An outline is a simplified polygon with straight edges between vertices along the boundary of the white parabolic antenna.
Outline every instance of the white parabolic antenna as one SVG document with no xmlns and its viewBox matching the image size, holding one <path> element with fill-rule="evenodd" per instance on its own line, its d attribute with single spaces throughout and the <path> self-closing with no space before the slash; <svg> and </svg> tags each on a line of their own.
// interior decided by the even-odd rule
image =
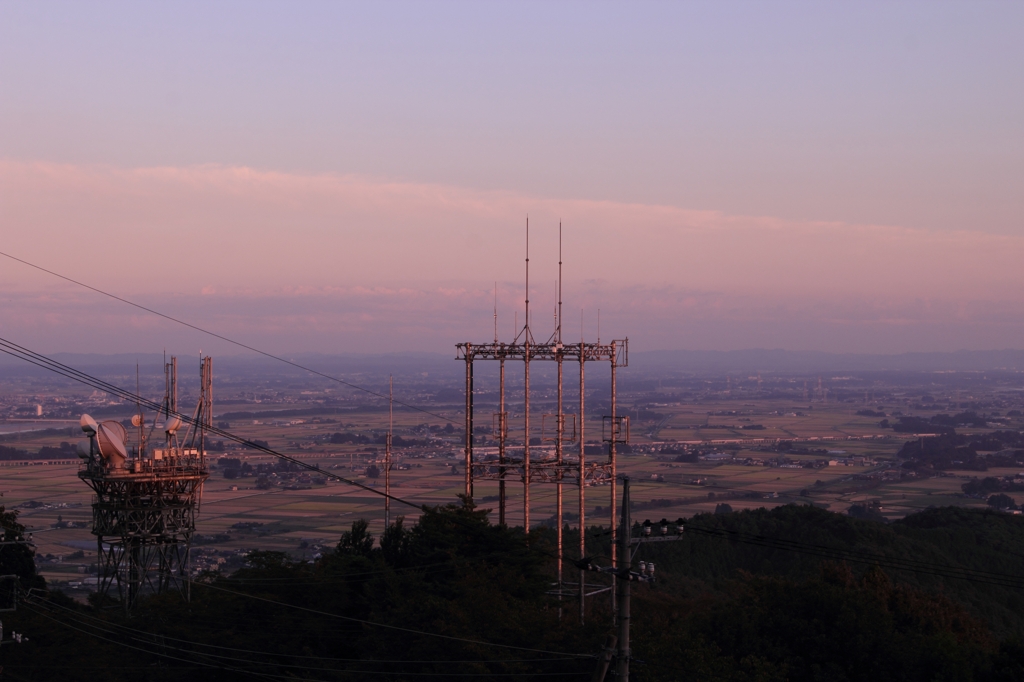
<svg viewBox="0 0 1024 682">
<path fill-rule="evenodd" d="M 99 428 L 96 421 L 88 414 L 83 414 L 80 419 L 80 425 L 83 431 L 91 436 L 96 434 Z"/>
<path fill-rule="evenodd" d="M 126 439 L 127 435 L 125 428 L 118 422 L 110 420 L 100 423 L 96 434 L 96 438 L 102 458 L 114 467 L 119 467 L 123 464 L 127 457 Z"/>
</svg>

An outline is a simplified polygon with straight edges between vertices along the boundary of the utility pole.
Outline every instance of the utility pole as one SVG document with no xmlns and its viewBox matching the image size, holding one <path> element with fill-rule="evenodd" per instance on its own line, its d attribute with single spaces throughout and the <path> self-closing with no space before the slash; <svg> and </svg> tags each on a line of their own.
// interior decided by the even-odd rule
<svg viewBox="0 0 1024 682">
<path fill-rule="evenodd" d="M 627 574 L 621 579 L 617 580 L 618 595 L 618 654 L 616 666 L 617 682 L 628 682 L 629 675 L 630 647 L 630 612 L 631 580 L 629 575 L 631 562 L 630 549 L 631 530 L 630 511 L 629 478 L 624 476 L 622 498 L 621 527 L 618 539 L 621 568 Z"/>
<path fill-rule="evenodd" d="M 629 477 L 623 477 L 623 491 L 621 521 L 617 540 L 619 545 L 619 560 L 616 565 L 607 567 L 596 566 L 589 557 L 584 557 L 575 564 L 582 572 L 591 571 L 610 574 L 616 578 L 618 608 L 616 620 L 618 634 L 609 636 L 598 660 L 598 665 L 592 678 L 593 682 L 603 682 L 613 649 L 616 656 L 616 682 L 628 682 L 631 653 L 630 642 L 631 598 L 631 583 L 636 582 L 654 583 L 655 566 L 653 562 L 640 561 L 638 573 L 632 570 L 632 561 L 635 551 L 630 548 L 652 542 L 677 541 L 683 539 L 684 523 L 681 517 L 673 524 L 664 518 L 658 523 L 660 535 L 651 537 L 654 524 L 647 520 L 642 524 L 640 537 L 632 538 L 629 502 Z M 674 534 L 670 535 L 670 529 L 674 525 Z M 615 651 L 615 640 L 619 646 Z"/>
</svg>

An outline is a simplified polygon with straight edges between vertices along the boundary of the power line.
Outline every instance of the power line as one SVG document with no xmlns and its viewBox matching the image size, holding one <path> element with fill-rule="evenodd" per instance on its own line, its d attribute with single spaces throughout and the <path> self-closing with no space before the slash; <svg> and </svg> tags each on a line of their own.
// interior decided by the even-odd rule
<svg viewBox="0 0 1024 682">
<path fill-rule="evenodd" d="M 588 654 L 575 654 L 486 642 L 436 633 L 425 632 L 388 624 L 374 622 L 327 612 L 254 595 L 247 594 L 230 590 L 207 583 L 200 583 L 192 581 L 192 586 L 200 586 L 277 605 L 295 609 L 328 617 L 345 620 L 375 627 L 380 627 L 414 634 L 431 636 L 449 640 L 472 644 L 510 649 L 515 650 L 578 658 L 594 658 Z"/>
<path fill-rule="evenodd" d="M 198 424 L 190 415 L 171 410 L 165 405 L 153 401 L 57 361 L 0 337 L 0 352 L 16 357 L 32 364 L 144 407 L 180 418 L 183 423 L 197 426 L 209 432 L 247 447 L 292 463 L 309 471 L 322 475 L 414 508 L 422 513 L 429 514 L 435 511 L 424 504 L 418 504 L 376 489 L 353 480 L 340 476 L 279 452 L 261 444 L 249 440 L 216 426 Z M 470 530 L 477 530 L 461 519 L 453 518 L 452 522 Z M 534 548 L 537 552 L 553 558 L 555 556 L 549 552 Z"/>
<path fill-rule="evenodd" d="M 14 256 L 10 254 L 0 251 L 0 255 L 74 284 L 149 313 L 234 345 L 338 383 L 374 396 L 387 399 L 389 396 L 318 371 L 206 329 L 134 302 Z M 414 405 L 395 400 L 395 404 L 450 422 L 449 418 Z"/>
<path fill-rule="evenodd" d="M 382 491 L 317 467 L 274 450 L 269 447 L 249 440 L 216 426 L 197 424 L 190 415 L 172 410 L 162 404 L 150 400 L 47 357 L 0 337 L 0 351 L 35 365 L 141 406 L 178 417 L 183 423 L 200 426 L 209 432 L 247 447 L 292 463 L 309 471 L 347 484 L 416 509 L 422 513 L 432 513 L 431 509 L 425 504 L 418 504 Z M 469 525 L 453 519 L 454 523 L 470 529 Z M 550 556 L 549 552 L 535 550 L 545 554 Z"/>
<path fill-rule="evenodd" d="M 73 617 L 58 619 L 47 614 L 45 607 L 33 608 L 25 604 L 28 610 L 61 625 L 108 642 L 146 653 L 188 663 L 195 663 L 205 667 L 245 673 L 271 679 L 299 679 L 308 682 L 320 682 L 306 678 L 296 678 L 292 675 L 278 675 L 231 666 L 227 662 L 282 668 L 295 668 L 324 672 L 376 675 L 395 675 L 393 671 L 339 669 L 333 668 L 312 668 L 300 665 L 255 661 L 216 654 L 192 651 L 173 645 L 144 642 L 134 635 L 128 635 L 136 642 L 160 647 L 156 649 L 130 644 L 120 639 L 113 639 L 104 635 L 117 636 L 117 631 L 110 628 L 131 629 L 104 622 L 105 626 L 91 625 Z M 462 673 L 444 672 L 447 677 L 493 677 L 520 676 L 524 673 Z M 545 659 L 552 661 L 577 660 L 593 656 L 566 654 L 552 651 L 564 657 L 557 659 Z M 400 675 L 417 676 L 435 676 L 439 673 L 404 672 Z M 531 673 L 531 675 L 574 675 L 586 673 Z M 191 659 L 173 655 L 158 649 L 168 649 L 191 657 Z M 469 661 L 473 663 L 499 663 L 507 662 L 497 659 L 492 661 Z M 222 664 L 206 661 L 202 659 L 210 659 L 226 661 Z M 437 660 L 428 663 L 440 663 L 461 662 Z M 399 665 L 406 661 L 382 662 Z M 407 630 L 417 634 L 435 634 Z M 472 643 L 484 644 L 488 643 L 465 640 Z M 506 645 L 489 645 L 516 648 Z M 81 627 L 75 627 L 70 621 Z M 375 661 L 357 661 L 370 663 Z"/>
<path fill-rule="evenodd" d="M 197 660 L 190 660 L 169 654 L 140 647 L 122 641 L 111 639 L 82 628 L 76 627 L 62 619 L 57 619 L 38 609 L 25 605 L 28 610 L 70 629 L 128 648 L 145 653 L 153 654 L 174 660 L 190 663 L 197 663 L 203 667 L 227 670 L 234 672 L 248 672 L 263 677 L 275 677 L 222 665 L 216 665 Z"/>
<path fill-rule="evenodd" d="M 178 417 L 186 424 L 195 424 L 193 418 L 187 414 L 171 410 L 160 403 L 150 400 L 30 350 L 0 337 L 0 352 L 16 357 L 35 365 L 123 399 L 157 411 Z M 284 454 L 215 426 L 205 425 L 204 430 L 242 445 L 288 461 L 307 470 L 348 484 L 380 496 L 386 496 L 395 501 L 425 511 L 424 506 L 390 495 L 358 482 L 338 475 Z"/>
<path fill-rule="evenodd" d="M 86 619 L 127 632 L 137 640 L 141 634 L 194 646 L 238 652 L 236 653 L 284 657 L 295 659 L 307 659 L 321 661 L 375 663 L 387 664 L 400 663 L 495 663 L 540 662 L 570 660 L 578 660 L 581 656 L 563 654 L 564 658 L 495 659 L 487 660 L 476 659 L 456 660 L 447 659 L 386 661 L 382 660 L 342 658 L 283 653 L 238 648 L 193 641 L 160 634 L 141 631 L 135 628 L 109 622 L 56 603 L 48 602 L 47 606 L 59 608 L 80 619 Z M 420 632 L 428 635 L 433 633 Z"/>
</svg>

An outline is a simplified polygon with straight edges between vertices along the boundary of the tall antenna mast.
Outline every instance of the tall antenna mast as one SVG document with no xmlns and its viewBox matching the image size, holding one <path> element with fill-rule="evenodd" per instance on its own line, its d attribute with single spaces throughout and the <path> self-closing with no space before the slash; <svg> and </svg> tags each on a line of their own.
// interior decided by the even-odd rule
<svg viewBox="0 0 1024 682">
<path fill-rule="evenodd" d="M 465 497 L 467 507 L 472 504 L 474 478 L 498 480 L 498 524 L 507 524 L 507 484 L 512 477 L 523 484 L 522 527 L 531 530 L 531 490 L 536 483 L 555 484 L 555 527 L 557 591 L 550 592 L 561 600 L 577 590 L 565 589 L 573 583 L 564 583 L 564 485 L 578 486 L 579 504 L 578 524 L 580 557 L 587 556 L 586 519 L 586 489 L 593 484 L 611 486 L 612 543 L 611 559 L 617 573 L 628 564 L 629 547 L 617 558 L 619 544 L 629 533 L 616 538 L 618 502 L 617 483 L 617 443 L 628 443 L 628 416 L 617 415 L 617 370 L 628 365 L 628 339 L 612 340 L 606 345 L 586 341 L 585 308 L 580 308 L 580 339 L 568 343 L 562 338 L 564 254 L 562 220 L 558 224 L 558 268 L 555 299 L 552 309 L 554 334 L 535 340 L 532 334 L 529 271 L 529 219 L 526 215 L 524 238 L 524 325 L 519 328 L 518 307 L 514 306 L 514 335 L 511 343 L 497 343 L 497 282 L 494 294 L 495 343 L 457 343 L 457 360 L 466 362 Z M 475 360 L 499 361 L 497 413 L 490 429 L 497 439 L 497 467 L 473 460 L 474 387 L 473 370 Z M 610 416 L 602 418 L 602 441 L 607 444 L 607 457 L 588 462 L 593 452 L 583 432 L 588 425 L 585 412 L 585 374 L 586 362 L 611 362 Z M 545 389 L 539 406 L 531 392 L 531 364 L 537 361 L 556 362 L 555 415 L 543 413 L 550 401 Z M 564 361 L 579 362 L 579 413 L 565 415 Z M 507 361 L 523 361 L 524 367 L 521 410 L 509 411 L 506 370 Z M 586 599 L 604 590 L 594 591 L 595 583 L 587 585 L 582 572 L 578 586 L 581 624 L 584 620 Z M 522 417 L 522 428 L 510 439 L 508 416 Z M 567 438 L 580 452 L 570 460 L 564 459 Z M 628 599 L 624 599 L 625 607 L 619 611 L 613 595 L 612 612 L 628 618 Z M 547 437 L 546 419 L 555 416 L 555 437 Z M 531 428 L 535 409 L 539 409 L 540 427 L 534 438 Z M 572 438 L 567 437 L 565 417 L 572 416 Z M 544 443 L 554 441 L 554 458 Z M 533 505 L 547 507 L 545 495 Z"/>
<path fill-rule="evenodd" d="M 562 339 L 561 335 L 562 305 L 562 225 L 560 220 L 559 227 L 559 254 L 558 289 L 558 301 L 557 324 L 557 342 L 561 343 Z"/>
<path fill-rule="evenodd" d="M 525 322 L 524 329 L 528 338 L 529 334 L 529 327 L 530 323 L 529 312 L 529 231 L 529 223 L 527 215 L 526 224 L 526 257 L 525 261 L 526 265 L 526 273 L 525 310 Z"/>
<path fill-rule="evenodd" d="M 165 375 L 165 407 L 169 409 L 170 387 L 169 376 L 169 372 L 166 360 L 166 349 L 163 350 L 163 364 Z M 169 412 L 165 414 L 165 420 L 169 413 Z M 156 416 L 159 417 L 159 412 Z M 154 423 L 155 425 L 155 418 Z"/>
<path fill-rule="evenodd" d="M 497 313 L 497 285 L 495 280 L 494 297 L 494 314 L 493 312 L 494 320 L 494 342 L 498 344 L 498 336 Z"/>
<path fill-rule="evenodd" d="M 144 446 L 144 423 L 143 414 L 138 396 L 141 396 L 139 373 L 139 366 L 137 361 L 136 368 L 136 386 L 138 426 L 138 457 L 140 460 L 143 456 Z"/>
<path fill-rule="evenodd" d="M 529 223 L 527 215 L 526 226 L 526 281 L 525 318 L 523 347 L 524 371 L 524 407 L 523 411 L 524 421 L 523 473 L 524 487 L 524 529 L 528 534 L 530 529 L 530 488 L 531 482 L 530 463 L 530 368 L 532 337 L 530 330 L 529 292 Z"/>
</svg>

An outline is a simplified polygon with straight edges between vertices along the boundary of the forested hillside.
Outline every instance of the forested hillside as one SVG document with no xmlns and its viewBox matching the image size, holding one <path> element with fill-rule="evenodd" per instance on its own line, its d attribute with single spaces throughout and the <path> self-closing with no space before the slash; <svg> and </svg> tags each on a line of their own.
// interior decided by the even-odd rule
<svg viewBox="0 0 1024 682">
<path fill-rule="evenodd" d="M 58 593 L 34 592 L 19 603 L 17 612 L 3 614 L 5 628 L 25 633 L 30 641 L 0 649 L 5 677 L 16 680 L 113 680 L 117 681 L 282 679 L 307 680 L 589 679 L 604 636 L 612 630 L 606 595 L 595 597 L 584 627 L 579 626 L 575 601 L 559 602 L 548 593 L 553 572 L 553 530 L 537 530 L 527 539 L 520 530 L 492 527 L 480 511 L 452 506 L 432 510 L 413 525 L 396 524 L 376 542 L 360 521 L 341 537 L 335 550 L 313 563 L 295 563 L 276 553 L 251 553 L 248 567 L 230 576 L 207 574 L 193 584 L 190 604 L 171 594 L 146 600 L 130 620 L 115 604 L 80 605 Z M 927 510 L 892 524 L 863 521 L 803 505 L 688 518 L 682 542 L 641 545 L 635 559 L 656 562 L 658 582 L 633 587 L 634 680 L 1024 680 L 1024 614 L 1022 609 L 1024 518 L 993 512 L 949 508 Z M 607 530 L 591 530 L 593 560 L 606 563 Z M 17 521 L 8 512 L 4 525 L 17 531 Z M 32 573 L 23 559 L 13 570 Z"/>
</svg>

